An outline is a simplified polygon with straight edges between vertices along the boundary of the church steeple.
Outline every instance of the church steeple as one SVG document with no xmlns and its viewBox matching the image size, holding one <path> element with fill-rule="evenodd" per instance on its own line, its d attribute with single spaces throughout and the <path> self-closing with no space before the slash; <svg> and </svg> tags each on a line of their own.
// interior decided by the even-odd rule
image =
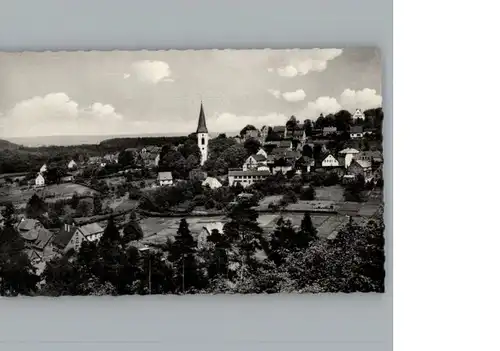
<svg viewBox="0 0 500 351">
<path fill-rule="evenodd" d="M 201 156 L 200 161 L 200 165 L 204 165 L 208 158 L 208 143 L 209 137 L 208 130 L 206 125 L 205 112 L 204 114 L 203 104 L 201 103 L 198 123 L 198 127 L 196 132 L 198 141 L 198 146 L 200 150 Z"/>
<path fill-rule="evenodd" d="M 203 103 L 201 103 L 200 108 L 199 118 L 198 123 L 198 127 L 196 133 L 208 133 L 208 130 L 206 126 L 206 122 L 205 115 L 203 107 Z"/>
</svg>

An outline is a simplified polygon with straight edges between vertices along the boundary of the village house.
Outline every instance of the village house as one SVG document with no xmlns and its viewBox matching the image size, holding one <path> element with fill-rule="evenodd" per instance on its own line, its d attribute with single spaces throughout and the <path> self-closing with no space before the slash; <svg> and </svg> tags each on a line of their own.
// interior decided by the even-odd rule
<svg viewBox="0 0 500 351">
<path fill-rule="evenodd" d="M 71 160 L 68 164 L 68 166 L 67 164 L 68 169 L 75 169 L 77 167 L 77 163 L 73 160 Z"/>
<path fill-rule="evenodd" d="M 290 140 L 280 140 L 279 142 L 278 140 L 277 147 L 279 149 L 286 149 L 293 150 L 293 142 Z"/>
<path fill-rule="evenodd" d="M 348 168 L 355 155 L 359 153 L 359 151 L 355 149 L 351 148 L 347 148 L 340 151 L 339 154 L 340 155 L 344 156 L 344 163 L 346 168 Z"/>
<path fill-rule="evenodd" d="M 297 160 L 295 164 L 295 168 L 302 173 L 302 172 L 309 173 L 314 166 L 315 162 L 314 158 L 306 156 L 302 156 Z"/>
<path fill-rule="evenodd" d="M 45 173 L 47 170 L 47 165 L 45 164 L 43 164 L 40 169 L 39 172 L 41 174 Z"/>
<path fill-rule="evenodd" d="M 358 160 L 362 160 L 369 161 L 376 164 L 380 164 L 383 163 L 383 156 L 381 151 L 375 150 L 373 151 L 362 151 L 355 155 L 354 154 L 354 159 Z"/>
<path fill-rule="evenodd" d="M 173 180 L 172 173 L 170 172 L 159 172 L 157 178 L 157 180 L 160 186 L 169 186 L 173 184 Z"/>
<path fill-rule="evenodd" d="M 272 133 L 278 137 L 280 139 L 285 139 L 286 137 L 286 126 L 276 126 L 272 127 Z"/>
<path fill-rule="evenodd" d="M 73 248 L 76 252 L 80 249 L 81 245 L 84 241 L 94 242 L 99 240 L 102 236 L 104 229 L 96 223 L 92 223 L 85 225 L 81 226 L 77 226 L 68 224 L 64 224 L 60 231 L 58 233 L 53 239 L 52 241 L 54 248 L 60 252 L 66 252 Z"/>
<path fill-rule="evenodd" d="M 208 177 L 202 182 L 202 186 L 207 186 L 211 188 L 209 189 L 214 189 L 222 187 L 222 185 L 218 179 L 214 177 Z"/>
<path fill-rule="evenodd" d="M 370 161 L 364 160 L 352 160 L 352 161 L 347 169 L 348 173 L 355 176 L 359 175 L 363 175 L 366 181 L 369 181 L 372 177 L 373 176 L 372 171 L 372 165 Z"/>
<path fill-rule="evenodd" d="M 254 183 L 262 180 L 266 178 L 272 174 L 268 171 L 248 170 L 247 171 L 239 170 L 229 170 L 228 175 L 228 181 L 230 186 L 236 185 L 238 183 L 245 187 L 249 186 Z"/>
<path fill-rule="evenodd" d="M 28 218 L 29 219 L 22 219 L 17 228 L 20 235 L 23 238 L 29 259 L 33 261 L 39 261 L 47 256 L 48 252 L 47 251 L 48 246 L 53 237 L 53 233 L 48 230 L 37 220 Z"/>
<path fill-rule="evenodd" d="M 290 161 L 283 158 L 281 158 L 274 161 L 272 168 L 272 174 L 276 174 L 280 173 L 285 174 L 288 172 L 293 170 L 295 165 L 295 162 Z"/>
<path fill-rule="evenodd" d="M 255 154 L 260 155 L 261 155 L 265 157 L 267 159 L 268 156 L 266 151 L 262 148 L 261 147 L 257 153 Z"/>
<path fill-rule="evenodd" d="M 337 127 L 333 127 L 333 126 L 331 127 L 324 127 L 322 130 L 322 135 L 324 136 L 328 136 L 337 134 Z"/>
<path fill-rule="evenodd" d="M 35 187 L 44 187 L 45 185 L 45 179 L 41 173 L 39 173 L 35 179 Z"/>
<path fill-rule="evenodd" d="M 364 120 L 365 119 L 365 115 L 364 114 L 360 109 L 356 109 L 355 113 L 353 114 L 352 118 L 355 122 L 356 119 L 360 119 Z"/>
<path fill-rule="evenodd" d="M 330 153 L 329 153 L 324 157 L 323 158 L 321 164 L 322 167 L 325 168 L 339 167 L 340 165 L 339 161 Z"/>
<path fill-rule="evenodd" d="M 250 156 L 249 156 L 245 162 L 244 163 L 242 168 L 245 171 L 252 169 L 256 169 L 260 166 L 266 166 L 267 168 L 267 158 L 261 154 L 255 154 Z"/>
<path fill-rule="evenodd" d="M 349 131 L 351 139 L 358 139 L 363 137 L 364 136 L 363 127 L 361 126 L 351 126 Z"/>
</svg>

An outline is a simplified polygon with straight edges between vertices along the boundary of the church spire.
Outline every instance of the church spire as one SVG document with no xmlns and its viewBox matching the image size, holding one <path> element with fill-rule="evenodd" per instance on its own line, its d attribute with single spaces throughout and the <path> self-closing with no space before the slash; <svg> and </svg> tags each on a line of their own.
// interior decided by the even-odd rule
<svg viewBox="0 0 500 351">
<path fill-rule="evenodd" d="M 203 107 L 203 105 L 201 102 L 200 109 L 198 124 L 198 127 L 196 133 L 207 133 L 208 135 L 208 130 L 206 124 L 205 115 Z"/>
</svg>

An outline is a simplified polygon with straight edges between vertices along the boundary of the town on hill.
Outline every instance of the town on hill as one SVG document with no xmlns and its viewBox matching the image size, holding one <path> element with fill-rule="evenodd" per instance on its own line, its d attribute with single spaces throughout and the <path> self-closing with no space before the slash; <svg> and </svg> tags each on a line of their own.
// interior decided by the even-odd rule
<svg viewBox="0 0 500 351">
<path fill-rule="evenodd" d="M 245 126 L 237 136 L 219 135 L 211 136 L 202 103 L 191 135 L 171 137 L 130 137 L 105 140 L 95 145 L 27 147 L 7 142 L 1 142 L 0 175 L 0 294 L 4 296 L 27 295 L 35 296 L 217 293 L 344 292 L 384 292 L 384 257 L 382 108 L 359 110 L 352 114 L 345 110 L 304 120 L 291 116 L 285 125 Z"/>
</svg>

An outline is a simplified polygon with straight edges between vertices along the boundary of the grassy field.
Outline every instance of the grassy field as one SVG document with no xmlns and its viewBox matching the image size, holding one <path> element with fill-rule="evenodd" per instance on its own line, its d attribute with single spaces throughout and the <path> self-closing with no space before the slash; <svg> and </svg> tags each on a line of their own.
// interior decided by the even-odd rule
<svg viewBox="0 0 500 351">
<path fill-rule="evenodd" d="M 23 187 L 18 187 L 2 188 L 0 191 L 0 202 L 10 201 L 16 204 L 26 203 L 35 193 L 42 197 L 53 194 L 56 196 L 45 199 L 48 202 L 53 202 L 60 199 L 72 197 L 74 193 L 81 195 L 89 194 L 90 195 L 94 195 L 98 193 L 96 191 L 84 186 L 72 183 L 65 183 L 63 184 L 57 184 L 38 189 Z"/>
<path fill-rule="evenodd" d="M 150 218 L 142 218 L 139 222 L 144 233 L 144 238 L 141 242 L 146 245 L 153 243 L 157 244 L 166 242 L 167 238 L 175 236 L 177 232 L 181 218 Z M 312 215 L 311 217 L 314 225 L 318 231 L 318 234 L 323 237 L 328 237 L 336 234 L 339 228 L 348 222 L 348 217 L 344 215 Z M 217 217 L 203 218 L 191 217 L 187 218 L 190 230 L 195 238 L 203 231 L 203 227 L 207 226 L 215 226 L 224 224 L 229 220 L 223 216 Z M 265 233 L 270 234 L 275 230 L 277 222 L 281 214 L 265 214 L 259 216 L 258 221 Z M 304 214 L 283 214 L 284 218 L 291 221 L 292 225 L 299 229 Z M 354 221 L 363 221 L 363 218 L 354 218 Z"/>
<path fill-rule="evenodd" d="M 363 203 L 348 202 L 344 201 L 342 186 L 331 186 L 327 187 L 315 188 L 316 196 L 315 200 L 299 200 L 295 203 L 288 205 L 284 210 L 295 211 L 313 211 L 336 212 L 340 215 L 361 216 L 368 217 L 374 215 L 383 203 L 381 190 L 376 190 L 372 191 L 367 201 Z M 278 203 L 282 196 L 268 196 L 261 200 L 256 210 L 267 211 L 270 203 Z"/>
<path fill-rule="evenodd" d="M 128 193 L 126 196 L 119 198 L 106 200 L 106 201 L 102 203 L 110 207 L 113 211 L 118 212 L 131 210 L 137 207 L 139 202 L 138 200 L 132 200 L 128 199 Z"/>
</svg>

